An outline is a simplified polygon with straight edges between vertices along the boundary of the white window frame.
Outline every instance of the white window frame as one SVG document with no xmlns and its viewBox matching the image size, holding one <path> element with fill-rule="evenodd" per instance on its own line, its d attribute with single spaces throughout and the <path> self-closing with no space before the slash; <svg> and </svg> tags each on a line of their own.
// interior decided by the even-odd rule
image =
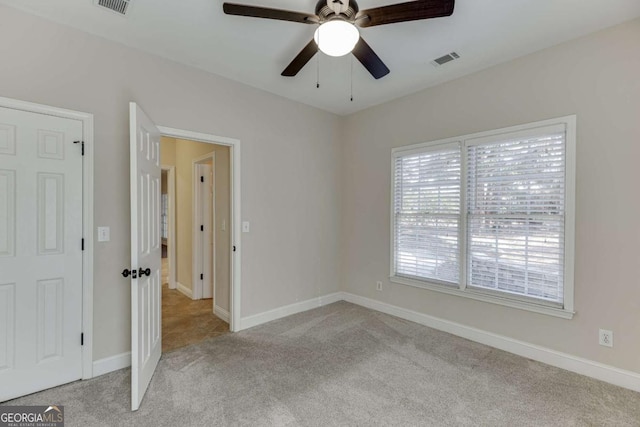
<svg viewBox="0 0 640 427">
<path fill-rule="evenodd" d="M 574 308 L 574 269 L 575 247 L 575 186 L 576 164 L 576 115 L 571 115 L 542 121 L 428 142 L 393 148 L 391 159 L 390 238 L 390 281 L 396 283 L 468 298 L 567 319 L 571 319 L 575 313 Z M 563 304 L 539 300 L 529 297 L 489 290 L 467 287 L 466 261 L 467 241 L 467 214 L 466 181 L 467 165 L 466 146 L 504 134 L 532 134 L 538 128 L 547 128 L 552 126 L 563 126 L 565 130 L 565 211 Z M 395 238 L 394 183 L 396 158 L 432 149 L 436 146 L 450 145 L 459 144 L 461 148 L 461 217 L 459 233 L 460 257 L 460 282 L 458 287 L 433 280 L 419 280 L 395 275 Z"/>
</svg>

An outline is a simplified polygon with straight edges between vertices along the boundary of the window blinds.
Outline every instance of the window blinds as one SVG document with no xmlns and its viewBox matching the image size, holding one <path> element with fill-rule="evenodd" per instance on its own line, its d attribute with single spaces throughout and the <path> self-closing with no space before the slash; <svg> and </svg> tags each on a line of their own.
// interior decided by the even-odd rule
<svg viewBox="0 0 640 427">
<path fill-rule="evenodd" d="M 524 136 L 478 143 L 469 142 L 466 146 L 467 178 L 467 282 L 469 287 L 489 289 L 536 298 L 559 303 L 563 303 L 565 166 L 565 130 L 552 129 L 545 132 L 537 130 L 535 136 Z"/>
<path fill-rule="evenodd" d="M 459 283 L 460 261 L 459 235 L 460 211 L 461 153 L 459 143 L 412 154 L 403 155 L 395 158 L 394 173 L 394 266 L 395 274 L 412 278 L 427 279 L 453 283 Z"/>
</svg>

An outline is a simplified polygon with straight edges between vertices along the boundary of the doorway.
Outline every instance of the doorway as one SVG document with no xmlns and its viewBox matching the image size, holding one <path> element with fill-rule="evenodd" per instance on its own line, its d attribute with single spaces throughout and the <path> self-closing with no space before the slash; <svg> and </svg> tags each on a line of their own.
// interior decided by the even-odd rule
<svg viewBox="0 0 640 427">
<path fill-rule="evenodd" d="M 175 240 L 176 239 L 175 224 L 175 166 L 163 166 L 161 168 L 161 208 L 160 206 L 161 218 L 160 228 L 162 247 L 162 266 L 161 275 L 163 284 L 166 283 L 169 289 L 176 289 L 176 256 L 175 251 L 176 247 Z"/>
<path fill-rule="evenodd" d="M 160 230 L 162 239 L 162 351 L 169 351 L 229 332 L 230 291 L 231 285 L 231 149 L 227 146 L 177 138 L 162 137 L 160 141 L 160 153 L 162 169 Z"/>
</svg>

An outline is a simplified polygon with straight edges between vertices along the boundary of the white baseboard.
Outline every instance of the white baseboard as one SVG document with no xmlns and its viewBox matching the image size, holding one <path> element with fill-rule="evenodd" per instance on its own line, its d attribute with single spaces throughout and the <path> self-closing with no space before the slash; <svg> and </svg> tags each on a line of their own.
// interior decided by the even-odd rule
<svg viewBox="0 0 640 427">
<path fill-rule="evenodd" d="M 477 342 L 550 365 L 629 389 L 640 392 L 640 374 L 635 372 L 621 369 L 615 367 L 532 344 L 435 317 L 346 292 L 342 292 L 342 299 L 349 302 L 420 324 Z"/>
<path fill-rule="evenodd" d="M 310 299 L 240 319 L 240 330 L 246 329 L 291 315 L 330 304 L 342 300 L 420 324 L 477 342 L 553 366 L 629 389 L 640 392 L 640 373 L 621 369 L 608 365 L 493 333 L 414 311 L 346 292 L 337 292 L 328 295 Z M 129 352 L 98 360 L 93 362 L 93 377 L 131 366 L 131 353 Z M 215 305 L 215 314 L 224 320 L 228 321 L 229 312 Z M 181 286 L 178 282 L 178 291 Z"/>
<path fill-rule="evenodd" d="M 319 297 L 314 298 L 285 306 L 251 316 L 245 317 L 240 319 L 240 328 L 237 330 L 242 330 L 275 320 L 294 314 L 302 312 L 340 301 L 344 298 L 341 291 L 334 293 Z"/>
<path fill-rule="evenodd" d="M 226 322 L 226 323 L 230 323 L 229 322 L 230 315 L 228 311 L 214 304 L 214 314 L 222 320 Z"/>
<path fill-rule="evenodd" d="M 181 293 L 188 297 L 188 298 L 193 299 L 192 294 L 192 290 L 181 283 L 179 282 L 177 282 L 177 287 L 176 289 Z"/>
<path fill-rule="evenodd" d="M 131 352 L 126 352 L 113 356 L 94 361 L 93 364 L 93 377 L 101 376 L 110 372 L 129 367 L 131 366 Z"/>
</svg>

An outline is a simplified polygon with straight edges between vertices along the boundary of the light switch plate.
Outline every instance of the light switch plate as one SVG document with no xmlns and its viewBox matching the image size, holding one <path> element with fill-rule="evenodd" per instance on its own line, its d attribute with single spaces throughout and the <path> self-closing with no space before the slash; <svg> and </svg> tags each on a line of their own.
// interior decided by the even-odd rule
<svg viewBox="0 0 640 427">
<path fill-rule="evenodd" d="M 98 242 L 105 242 L 110 241 L 110 228 L 108 227 L 98 227 Z"/>
<path fill-rule="evenodd" d="M 250 225 L 249 221 L 243 221 L 242 224 L 242 232 L 245 233 L 249 233 L 250 229 Z"/>
</svg>

